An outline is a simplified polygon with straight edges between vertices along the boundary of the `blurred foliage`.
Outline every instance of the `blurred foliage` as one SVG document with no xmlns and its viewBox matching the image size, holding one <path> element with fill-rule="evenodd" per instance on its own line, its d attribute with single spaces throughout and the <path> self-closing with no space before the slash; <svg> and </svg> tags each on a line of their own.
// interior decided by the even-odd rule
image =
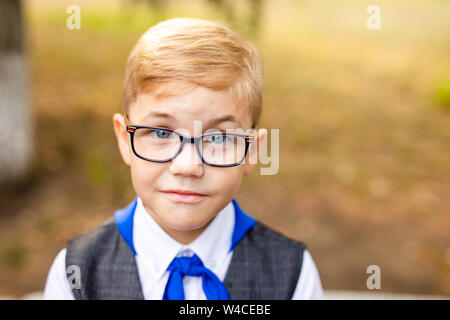
<svg viewBox="0 0 450 320">
<path fill-rule="evenodd" d="M 227 23 L 234 27 L 245 26 L 246 30 L 249 34 L 255 35 L 258 33 L 263 17 L 263 12 L 264 0 L 242 0 L 238 2 L 233 0 L 203 0 L 203 5 L 208 5 L 214 9 L 217 16 L 221 16 Z M 144 9 L 159 14 L 163 20 L 174 6 L 179 5 L 180 1 L 160 0 L 122 0 L 124 8 L 132 8 L 141 5 L 145 5 Z"/>
<path fill-rule="evenodd" d="M 438 86 L 438 87 L 436 90 L 436 96 L 438 101 L 441 106 L 448 108 L 450 108 L 450 81 L 447 81 Z"/>
<path fill-rule="evenodd" d="M 15 239 L 18 240 L 14 242 L 10 242 L 9 246 L 3 249 L 3 259 L 5 263 L 7 268 L 11 270 L 19 270 L 25 266 L 27 253 L 26 249 L 19 239 Z"/>
</svg>

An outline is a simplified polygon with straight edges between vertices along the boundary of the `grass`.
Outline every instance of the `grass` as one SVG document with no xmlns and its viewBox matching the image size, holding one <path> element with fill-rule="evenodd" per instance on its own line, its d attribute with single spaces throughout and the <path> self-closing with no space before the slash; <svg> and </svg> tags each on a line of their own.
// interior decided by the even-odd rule
<svg viewBox="0 0 450 320">
<path fill-rule="evenodd" d="M 449 111 L 450 25 L 448 1 L 378 1 L 382 16 L 382 30 L 367 30 L 365 9 L 371 1 L 267 1 L 261 28 L 257 35 L 251 36 L 263 56 L 265 85 L 262 127 L 280 129 L 280 171 L 273 176 L 252 175 L 244 180 L 238 198 L 249 213 L 289 236 L 306 242 L 317 264 L 325 289 L 365 290 L 365 271 L 368 265 L 375 264 L 382 266 L 383 291 L 450 295 L 450 263 L 448 259 L 450 195 L 450 115 Z M 101 2 L 77 1 L 82 9 L 82 30 L 68 30 L 65 26 L 67 2 L 28 1 L 27 24 L 33 107 L 36 125 L 36 164 L 32 184 L 2 191 L 0 221 L 5 227 L 0 235 L 1 250 L 0 293 L 17 294 L 43 289 L 45 278 L 53 258 L 69 238 L 100 223 L 134 196 L 128 168 L 121 161 L 112 130 L 112 113 L 121 111 L 121 93 L 126 57 L 140 34 L 156 21 L 175 16 L 190 16 L 221 20 L 221 15 L 200 1 L 188 1 L 170 6 L 167 12 L 152 12 L 143 8 L 120 11 L 120 2 Z M 234 23 L 237 30 L 246 33 L 244 19 Z M 10 281 L 12 272 L 20 272 L 20 280 Z M 23 239 L 18 248 L 11 239 Z"/>
<path fill-rule="evenodd" d="M 438 85 L 435 92 L 435 96 L 437 99 L 437 103 L 441 105 L 442 107 L 446 108 L 450 108 L 450 81 L 445 81 Z"/>
</svg>

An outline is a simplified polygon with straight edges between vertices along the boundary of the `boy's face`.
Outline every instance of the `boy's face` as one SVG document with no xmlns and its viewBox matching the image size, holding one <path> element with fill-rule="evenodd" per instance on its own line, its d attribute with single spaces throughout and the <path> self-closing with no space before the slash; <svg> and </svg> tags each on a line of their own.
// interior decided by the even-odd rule
<svg viewBox="0 0 450 320">
<path fill-rule="evenodd" d="M 244 175 L 249 175 L 255 165 L 247 163 L 250 156 L 256 156 L 258 144 L 265 140 L 265 133 L 262 129 L 251 144 L 245 162 L 235 167 L 215 167 L 202 163 L 193 143 L 186 143 L 181 151 L 174 160 L 164 163 L 149 162 L 139 158 L 132 151 L 129 134 L 126 130 L 123 116 L 115 113 L 113 120 L 120 151 L 124 162 L 131 167 L 132 182 L 137 195 L 141 198 L 146 209 L 160 226 L 175 239 L 183 243 L 190 243 L 205 229 L 216 215 L 221 210 L 235 197 Z M 202 132 L 212 128 L 222 131 L 229 129 L 241 129 L 246 130 L 251 127 L 251 118 L 247 111 L 238 108 L 235 101 L 229 95 L 227 91 L 216 91 L 201 87 L 197 87 L 188 93 L 156 100 L 151 94 L 139 94 L 136 101 L 130 108 L 129 123 L 135 125 L 162 127 L 174 130 L 188 137 L 198 136 L 194 131 L 194 121 L 201 121 Z M 191 197 L 168 192 L 168 190 L 183 190 L 202 195 Z M 217 123 L 213 121 L 228 115 L 234 118 Z"/>
</svg>

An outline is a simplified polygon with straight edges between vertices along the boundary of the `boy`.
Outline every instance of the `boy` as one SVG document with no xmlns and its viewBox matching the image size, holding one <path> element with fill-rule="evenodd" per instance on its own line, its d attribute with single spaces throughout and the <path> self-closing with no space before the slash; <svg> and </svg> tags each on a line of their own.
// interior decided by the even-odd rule
<svg viewBox="0 0 450 320">
<path fill-rule="evenodd" d="M 143 34 L 133 49 L 127 61 L 123 98 L 125 113 L 113 115 L 114 128 L 122 158 L 130 168 L 132 181 L 137 197 L 125 208 L 115 212 L 114 217 L 103 224 L 68 241 L 67 247 L 58 254 L 50 270 L 44 293 L 44 299 L 321 299 L 323 294 L 319 275 L 313 261 L 304 244 L 287 238 L 256 221 L 241 209 L 234 197 L 238 191 L 243 176 L 250 174 L 255 165 L 247 160 L 257 155 L 259 147 L 267 138 L 264 130 L 254 130 L 260 117 L 262 100 L 262 69 L 259 56 L 254 46 L 226 27 L 216 23 L 199 19 L 177 18 L 158 23 Z"/>
</svg>

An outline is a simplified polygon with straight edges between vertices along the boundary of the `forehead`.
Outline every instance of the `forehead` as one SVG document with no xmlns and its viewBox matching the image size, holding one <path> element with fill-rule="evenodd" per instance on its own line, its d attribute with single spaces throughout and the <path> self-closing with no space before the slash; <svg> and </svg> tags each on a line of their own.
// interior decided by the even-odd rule
<svg viewBox="0 0 450 320">
<path fill-rule="evenodd" d="M 213 90 L 199 86 L 189 91 L 180 94 L 157 98 L 150 93 L 144 93 L 138 94 L 137 99 L 130 109 L 130 121 L 144 123 L 152 120 L 163 119 L 166 121 L 171 121 L 173 125 L 191 126 L 194 121 L 201 121 L 206 124 L 214 121 L 217 125 L 217 120 L 222 120 L 222 123 L 228 123 L 234 127 L 246 129 L 250 127 L 251 122 L 249 113 L 244 107 L 239 105 L 236 100 L 230 94 L 228 90 Z"/>
</svg>

